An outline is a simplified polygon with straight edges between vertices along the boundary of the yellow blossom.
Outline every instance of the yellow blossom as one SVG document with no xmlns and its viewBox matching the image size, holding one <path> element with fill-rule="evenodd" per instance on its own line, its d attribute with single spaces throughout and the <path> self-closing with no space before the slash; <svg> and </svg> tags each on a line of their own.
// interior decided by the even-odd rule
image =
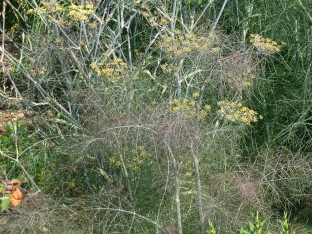
<svg viewBox="0 0 312 234">
<path fill-rule="evenodd" d="M 258 113 L 257 112 L 246 107 L 241 104 L 243 103 L 237 102 L 219 101 L 218 104 L 220 108 L 217 112 L 217 113 L 222 115 L 222 116 L 230 121 L 236 122 L 240 122 L 244 124 L 249 124 L 252 122 L 256 122 L 258 118 Z M 259 116 L 260 119 L 262 117 L 260 116 Z"/>
</svg>

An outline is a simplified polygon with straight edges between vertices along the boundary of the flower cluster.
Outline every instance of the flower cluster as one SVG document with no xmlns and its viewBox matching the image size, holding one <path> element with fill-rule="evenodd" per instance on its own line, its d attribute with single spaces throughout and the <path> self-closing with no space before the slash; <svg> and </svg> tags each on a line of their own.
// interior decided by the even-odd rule
<svg viewBox="0 0 312 234">
<path fill-rule="evenodd" d="M 93 28 L 97 25 L 95 23 L 90 21 L 90 16 L 94 15 L 96 19 L 97 17 L 94 12 L 94 3 L 88 3 L 77 5 L 73 4 L 68 6 L 63 6 L 56 0 L 52 0 L 50 1 L 41 1 L 41 7 L 39 8 L 30 9 L 26 12 L 29 14 L 33 14 L 40 15 L 44 14 L 48 16 L 48 22 L 52 22 L 56 23 L 61 26 L 70 26 L 74 23 L 81 22 L 85 23 Z"/>
<path fill-rule="evenodd" d="M 175 30 L 175 37 L 170 36 L 172 35 L 162 37 L 164 39 L 158 43 L 159 48 L 166 52 L 172 53 L 175 55 L 179 57 L 186 57 L 189 53 L 210 50 L 215 53 L 219 52 L 220 48 L 218 47 L 212 48 L 213 46 L 213 36 L 211 37 L 198 37 L 194 34 L 191 33 L 183 35 L 181 31 L 179 30 Z"/>
<path fill-rule="evenodd" d="M 100 62 L 94 62 L 90 64 L 90 67 L 101 77 L 105 77 L 108 81 L 113 82 L 119 82 L 123 74 L 127 73 L 127 64 L 123 62 L 123 60 L 119 58 L 116 58 L 111 60 L 108 55 L 104 54 L 104 56 L 106 59 L 106 61 Z"/>
<path fill-rule="evenodd" d="M 27 14 L 34 13 L 38 15 L 39 15 L 43 13 L 56 13 L 61 12 L 65 10 L 64 7 L 59 4 L 58 1 L 54 0 L 50 0 L 52 1 L 41 1 L 42 7 L 41 5 L 40 10 L 36 9 L 30 9 L 26 12 L 29 13 Z"/>
<path fill-rule="evenodd" d="M 281 45 L 278 45 L 278 43 L 269 38 L 265 38 L 261 36 L 258 34 L 253 34 L 249 35 L 251 36 L 250 42 L 252 42 L 255 47 L 261 52 L 267 55 L 270 54 L 280 51 Z M 283 42 L 282 41 L 282 45 L 284 45 L 287 43 Z"/>
<path fill-rule="evenodd" d="M 71 5 L 69 6 L 69 10 L 68 15 L 73 22 L 84 22 L 88 21 L 90 15 L 94 14 L 94 7 L 93 3 L 88 3 L 90 4 L 80 5 Z"/>
<path fill-rule="evenodd" d="M 237 74 L 235 71 L 230 71 L 232 72 L 228 72 L 227 75 L 228 79 L 227 80 L 231 87 L 234 87 L 239 90 L 242 90 L 252 85 L 252 81 L 255 79 L 255 75 L 248 71 L 240 73 Z"/>
<path fill-rule="evenodd" d="M 112 153 L 114 154 L 109 158 L 109 164 L 113 166 L 118 168 L 119 166 L 120 168 L 121 163 L 120 158 L 119 160 L 117 152 Z"/>
<path fill-rule="evenodd" d="M 220 101 L 217 103 L 220 108 L 217 112 L 219 114 L 223 117 L 230 121 L 234 122 L 238 122 L 249 125 L 251 122 L 255 122 L 259 119 L 262 119 L 262 115 L 258 116 L 258 113 L 242 105 L 242 103 L 238 102 Z"/>
<path fill-rule="evenodd" d="M 142 168 L 149 160 L 152 156 L 151 152 L 146 151 L 143 146 L 138 146 L 134 149 L 125 149 L 123 152 L 126 168 L 136 173 L 140 172 Z M 112 156 L 109 159 L 110 166 L 111 165 L 115 167 L 118 168 L 121 166 L 121 162 L 119 157 L 118 156 L 117 152 L 114 152 Z"/>
<path fill-rule="evenodd" d="M 242 53 L 237 51 L 233 51 L 225 60 L 220 62 L 220 65 L 223 67 L 222 71 L 222 75 L 229 85 L 229 87 L 235 90 L 241 91 L 251 86 L 253 83 L 256 77 L 255 75 L 256 73 L 257 64 L 250 53 L 245 53 L 247 52 Z"/>
<path fill-rule="evenodd" d="M 176 66 L 173 64 L 164 63 L 160 65 L 161 69 L 162 69 L 163 73 L 167 74 L 170 73 L 174 73 L 176 69 Z"/>
<path fill-rule="evenodd" d="M 184 176 L 183 176 L 185 180 L 181 181 L 184 182 L 184 181 L 187 182 L 190 180 L 193 180 L 194 166 L 194 160 L 192 155 L 182 155 L 181 154 L 180 159 L 184 161 L 182 167 L 183 171 L 182 172 Z"/>
<path fill-rule="evenodd" d="M 168 24 L 170 19 L 167 18 L 166 15 L 167 17 L 166 11 L 167 11 L 165 7 L 163 6 L 160 8 L 156 8 L 155 10 L 151 10 L 147 5 L 142 5 L 141 8 L 141 12 L 140 10 L 141 15 L 145 18 L 152 27 L 162 27 Z"/>
<path fill-rule="evenodd" d="M 177 114 L 182 117 L 183 120 L 188 120 L 197 116 L 196 105 L 196 101 L 191 99 L 183 98 L 182 100 L 176 99 L 172 100 L 172 112 L 173 114 Z M 198 114 L 198 119 L 200 120 L 204 120 L 208 114 L 211 108 L 211 106 L 207 104 L 208 105 L 201 106 L 201 107 Z M 196 98 L 200 95 L 197 92 L 193 94 L 193 98 Z"/>
</svg>

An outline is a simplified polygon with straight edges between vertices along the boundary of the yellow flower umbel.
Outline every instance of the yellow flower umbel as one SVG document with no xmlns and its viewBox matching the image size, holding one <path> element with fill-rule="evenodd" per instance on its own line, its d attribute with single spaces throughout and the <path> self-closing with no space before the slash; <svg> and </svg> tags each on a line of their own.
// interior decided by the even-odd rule
<svg viewBox="0 0 312 234">
<path fill-rule="evenodd" d="M 105 53 L 104 56 L 107 59 L 104 61 L 91 63 L 90 66 L 100 77 L 105 77 L 108 81 L 113 82 L 119 82 L 122 77 L 122 75 L 127 73 L 128 72 L 127 65 L 121 58 L 116 58 L 112 60 Z"/>
<path fill-rule="evenodd" d="M 250 42 L 262 53 L 266 55 L 268 55 L 276 52 L 280 52 L 281 46 L 275 41 L 269 38 L 265 38 L 261 36 L 258 34 L 253 34 L 249 35 L 251 36 Z M 282 42 L 282 46 L 283 45 L 287 43 Z"/>
<path fill-rule="evenodd" d="M 85 23 L 91 27 L 95 27 L 95 23 L 91 21 L 91 16 L 97 17 L 94 12 L 95 7 L 93 3 L 88 3 L 76 5 L 77 4 L 72 4 L 68 6 L 64 6 L 59 4 L 60 1 L 56 0 L 50 0 L 48 1 L 40 1 L 41 5 L 39 9 L 37 8 L 31 9 L 27 11 L 27 14 L 36 14 L 40 16 L 43 14 L 47 16 L 47 20 L 49 23 L 53 22 L 58 24 L 59 26 L 66 27 L 73 25 L 75 23 Z"/>
<path fill-rule="evenodd" d="M 70 18 L 73 22 L 87 22 L 89 18 L 89 16 L 93 14 L 94 12 L 94 6 L 91 2 L 90 4 L 80 5 L 73 5 L 69 6 L 69 10 L 68 14 Z"/>
<path fill-rule="evenodd" d="M 133 172 L 136 173 L 140 172 L 143 166 L 146 165 L 152 156 L 153 155 L 149 152 L 145 150 L 143 146 L 137 146 L 136 148 L 131 150 L 127 156 L 127 161 Z"/>
<path fill-rule="evenodd" d="M 61 26 L 65 25 L 64 24 L 64 18 L 63 16 L 66 11 L 66 8 L 59 4 L 60 3 L 56 0 L 51 0 L 49 1 L 40 1 L 41 6 L 38 8 L 29 9 L 27 12 L 27 14 L 32 14 L 36 15 L 40 17 L 43 15 L 47 16 L 47 20 L 49 23 L 54 22 Z"/>
<path fill-rule="evenodd" d="M 160 49 L 168 53 L 172 53 L 177 56 L 180 57 L 185 57 L 189 55 L 189 53 L 197 52 L 201 51 L 201 52 L 205 51 L 214 53 L 218 53 L 220 48 L 217 47 L 213 48 L 213 36 L 209 37 L 202 37 L 204 36 L 199 37 L 192 33 L 188 34 L 182 35 L 182 32 L 179 30 L 175 30 L 175 36 L 173 37 L 169 35 L 170 36 L 164 36 L 162 41 L 159 42 L 158 45 Z"/>
<path fill-rule="evenodd" d="M 127 168 L 131 171 L 135 173 L 139 173 L 142 169 L 145 165 L 146 166 L 151 163 L 152 153 L 148 152 L 143 148 L 145 147 L 140 145 L 135 148 L 131 149 L 124 149 L 123 152 L 124 162 Z M 114 152 L 112 156 L 108 159 L 109 163 L 112 167 L 119 168 L 121 164 L 121 162 L 119 159 L 118 153 Z"/>
<path fill-rule="evenodd" d="M 258 116 L 258 113 L 242 105 L 242 103 L 238 102 L 220 101 L 216 104 L 221 108 L 216 112 L 226 119 L 233 122 L 237 122 L 249 125 L 251 122 L 255 122 L 259 119 L 257 118 L 262 119 L 262 115 Z"/>
<path fill-rule="evenodd" d="M 120 166 L 121 162 L 118 158 L 118 156 L 116 152 L 114 152 L 114 153 L 109 159 L 109 163 L 117 168 Z"/>
<path fill-rule="evenodd" d="M 229 71 L 227 74 L 227 81 L 230 85 L 231 88 L 234 88 L 238 90 L 243 90 L 248 87 L 251 86 L 255 78 L 255 76 L 252 72 L 248 71 L 244 72 L 236 72 L 234 69 L 233 71 Z"/>
<path fill-rule="evenodd" d="M 33 9 L 29 9 L 27 12 L 27 14 L 34 13 L 38 15 L 42 14 L 43 13 L 57 13 L 61 12 L 65 10 L 56 0 L 53 0 L 49 1 L 41 1 L 42 7 L 41 5 L 40 9 L 35 8 Z"/>
<path fill-rule="evenodd" d="M 177 114 L 182 117 L 183 120 L 188 120 L 197 116 L 196 109 L 196 101 L 191 99 L 183 98 L 182 100 L 176 99 L 175 98 L 172 102 L 172 109 L 171 109 L 173 114 Z M 208 113 L 211 108 L 210 105 L 206 104 L 208 105 L 201 106 L 198 115 L 198 119 L 203 121 L 208 114 Z M 193 98 L 197 98 L 199 95 L 200 94 L 196 92 L 192 94 Z"/>
<path fill-rule="evenodd" d="M 140 10 L 141 15 L 145 18 L 152 28 L 153 27 L 162 27 L 166 26 L 169 22 L 170 19 L 167 16 L 167 9 L 164 7 L 154 9 L 156 10 L 151 10 L 151 8 L 146 5 L 142 4 L 144 5 L 141 5 L 141 12 Z"/>
</svg>

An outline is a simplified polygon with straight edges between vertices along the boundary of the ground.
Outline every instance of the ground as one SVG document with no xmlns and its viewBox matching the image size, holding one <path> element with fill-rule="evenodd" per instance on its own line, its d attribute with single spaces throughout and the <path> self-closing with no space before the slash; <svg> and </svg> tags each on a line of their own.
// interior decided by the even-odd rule
<svg viewBox="0 0 312 234">
<path fill-rule="evenodd" d="M 26 120 L 26 118 L 23 112 L 24 111 L 18 110 L 0 110 L 0 134 L 4 133 L 7 125 L 12 122 L 19 120 Z"/>
</svg>

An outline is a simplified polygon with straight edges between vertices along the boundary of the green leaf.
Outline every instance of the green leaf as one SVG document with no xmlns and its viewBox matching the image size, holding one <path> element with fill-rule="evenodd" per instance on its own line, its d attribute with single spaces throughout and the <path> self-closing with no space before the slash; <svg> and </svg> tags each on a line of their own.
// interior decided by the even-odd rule
<svg viewBox="0 0 312 234">
<path fill-rule="evenodd" d="M 262 228 L 268 220 L 270 218 L 267 218 L 261 222 L 260 225 Z"/>
<path fill-rule="evenodd" d="M 254 224 L 250 221 L 249 220 L 250 231 L 254 231 L 255 229 L 255 228 Z"/>
<path fill-rule="evenodd" d="M 243 229 L 238 230 L 240 231 L 240 234 L 251 234 L 251 233 Z"/>
<path fill-rule="evenodd" d="M 10 203 L 10 196 L 9 194 L 5 194 L 5 196 L 1 198 L 0 197 L 1 201 L 1 212 L 2 212 L 7 209 Z"/>
<path fill-rule="evenodd" d="M 302 233 L 303 234 L 308 234 L 312 233 L 312 230 L 309 230 Z"/>
</svg>

